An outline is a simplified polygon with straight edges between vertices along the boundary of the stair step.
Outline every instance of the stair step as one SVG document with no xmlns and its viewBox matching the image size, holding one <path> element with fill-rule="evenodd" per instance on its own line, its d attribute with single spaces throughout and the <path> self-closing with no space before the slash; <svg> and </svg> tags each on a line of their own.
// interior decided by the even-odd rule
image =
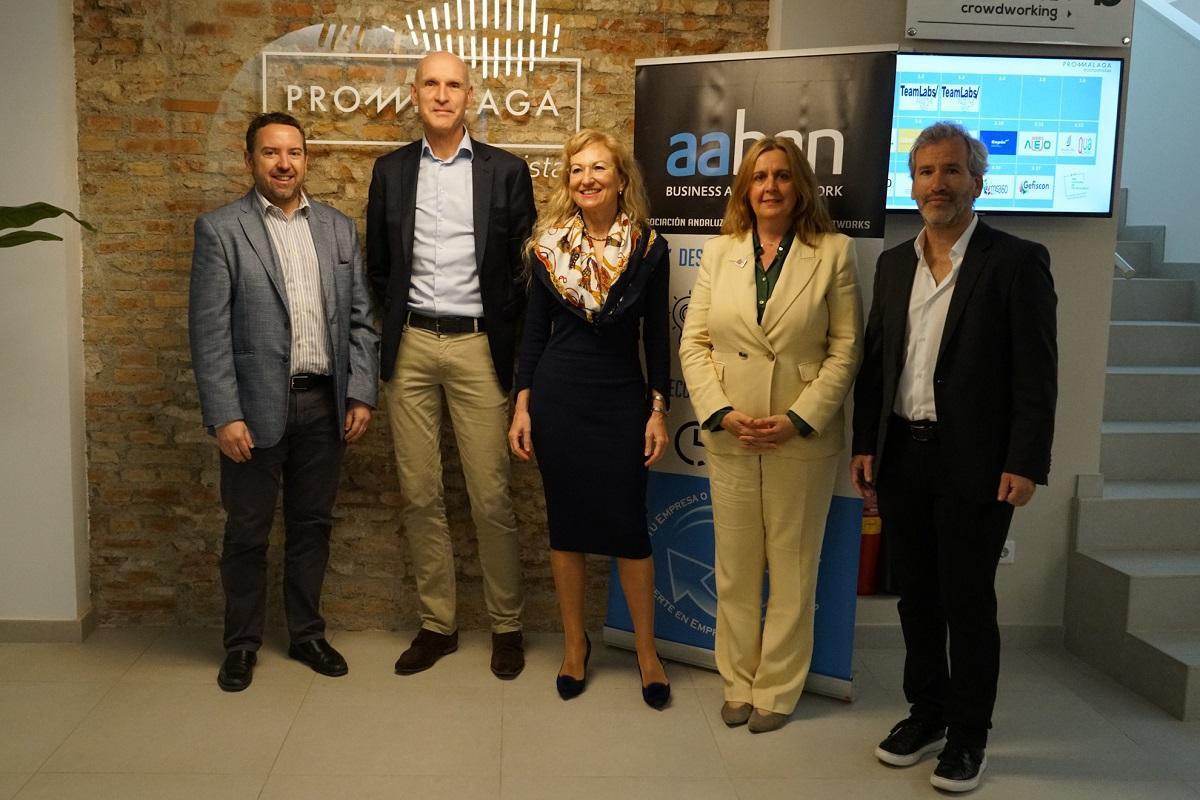
<svg viewBox="0 0 1200 800">
<path fill-rule="evenodd" d="M 1194 286 L 1191 280 L 1158 278 L 1114 278 L 1111 312 L 1112 320 L 1146 320 L 1195 321 Z"/>
<path fill-rule="evenodd" d="M 1155 549 L 1187 549 L 1200 547 L 1200 482 L 1169 484 L 1158 482 L 1106 482 L 1103 498 L 1079 498 L 1076 502 L 1076 548 L 1089 555 L 1102 550 L 1124 550 L 1134 545 Z"/>
<path fill-rule="evenodd" d="M 1115 249 L 1118 254 L 1137 271 L 1139 276 L 1144 276 L 1153 273 L 1153 245 L 1150 241 L 1118 240 Z"/>
<path fill-rule="evenodd" d="M 1200 629 L 1200 549 L 1140 550 L 1114 550 L 1083 554 L 1112 571 L 1111 581 L 1127 583 L 1127 603 L 1124 627 L 1126 631 Z"/>
<path fill-rule="evenodd" d="M 1200 421 L 1107 421 L 1102 424 L 1101 447 L 1101 470 L 1107 480 L 1127 480 L 1200 481 Z"/>
<path fill-rule="evenodd" d="M 1165 321 L 1112 321 L 1110 328 L 1108 362 L 1109 366 L 1200 366 L 1200 322 Z"/>
<path fill-rule="evenodd" d="M 1163 421 L 1181 420 L 1188 421 L 1200 420 L 1200 367 L 1136 366 L 1107 367 L 1103 418 L 1110 421 L 1134 420 Z"/>
<path fill-rule="evenodd" d="M 1120 681 L 1178 718 L 1187 721 L 1200 719 L 1200 628 L 1190 630 L 1130 632 L 1123 649 Z"/>
<path fill-rule="evenodd" d="M 1200 481 L 1121 481 L 1116 480 L 1105 482 L 1103 495 L 1105 499 L 1151 499 L 1155 501 L 1170 500 L 1188 500 L 1200 498 Z M 1200 538 L 1200 512 L 1196 517 L 1197 522 L 1192 529 L 1199 531 L 1195 534 Z"/>
<path fill-rule="evenodd" d="M 1166 225 L 1125 225 L 1117 229 L 1117 250 L 1120 251 L 1121 244 L 1127 242 L 1132 243 L 1145 244 L 1149 246 L 1149 259 L 1145 264 L 1148 273 L 1156 275 L 1165 255 Z"/>
<path fill-rule="evenodd" d="M 1131 578 L 1161 578 L 1200 577 L 1200 548 L 1184 548 L 1180 549 L 1139 549 L 1109 550 L 1097 553 L 1088 553 L 1090 557 Z"/>
</svg>

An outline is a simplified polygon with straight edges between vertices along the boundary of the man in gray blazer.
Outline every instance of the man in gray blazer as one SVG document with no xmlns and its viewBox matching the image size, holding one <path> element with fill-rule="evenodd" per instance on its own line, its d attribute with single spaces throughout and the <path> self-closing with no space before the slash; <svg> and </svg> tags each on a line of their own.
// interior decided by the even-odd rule
<svg viewBox="0 0 1200 800">
<path fill-rule="evenodd" d="M 226 656 L 217 678 L 224 691 L 241 691 L 250 684 L 262 637 L 265 610 L 267 542 L 281 484 L 286 534 L 284 561 L 284 602 L 290 640 L 289 655 L 324 675 L 339 676 L 349 671 L 344 658 L 325 641 L 325 623 L 319 612 L 320 593 L 328 558 L 333 508 L 345 446 L 364 434 L 377 398 L 378 357 L 357 233 L 351 220 L 331 207 L 309 200 L 302 190 L 307 164 L 305 135 L 298 121 L 283 113 L 256 116 L 247 130 L 245 161 L 256 185 L 240 199 L 196 219 L 189 310 L 190 342 L 203 419 L 220 448 L 220 492 L 227 516 L 220 567 L 226 605 L 224 640 Z"/>
</svg>

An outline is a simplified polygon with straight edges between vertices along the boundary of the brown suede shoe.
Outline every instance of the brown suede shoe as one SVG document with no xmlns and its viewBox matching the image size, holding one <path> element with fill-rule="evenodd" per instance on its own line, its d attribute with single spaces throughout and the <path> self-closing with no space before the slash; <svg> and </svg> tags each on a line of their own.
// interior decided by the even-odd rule
<svg viewBox="0 0 1200 800">
<path fill-rule="evenodd" d="M 789 715 L 754 708 L 748 720 L 748 730 L 752 733 L 761 733 L 774 731 L 784 726 L 791 719 Z"/>
<path fill-rule="evenodd" d="M 525 665 L 522 631 L 518 630 L 504 633 L 492 633 L 492 653 L 490 665 L 492 671 L 498 678 L 509 680 L 514 678 L 521 673 Z"/>
<path fill-rule="evenodd" d="M 456 631 L 448 635 L 441 634 L 422 628 L 417 634 L 410 646 L 399 658 L 395 664 L 395 673 L 403 675 L 414 674 L 428 669 L 441 657 L 457 650 L 458 642 L 458 632 Z"/>
</svg>

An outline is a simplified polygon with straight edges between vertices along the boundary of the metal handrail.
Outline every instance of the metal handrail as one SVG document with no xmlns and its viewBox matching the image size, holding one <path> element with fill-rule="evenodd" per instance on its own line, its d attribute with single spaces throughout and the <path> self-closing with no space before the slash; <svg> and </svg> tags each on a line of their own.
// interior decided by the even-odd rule
<svg viewBox="0 0 1200 800">
<path fill-rule="evenodd" d="M 1114 267 L 1124 279 L 1130 279 L 1136 277 L 1136 270 L 1120 253 L 1114 252 Z"/>
</svg>

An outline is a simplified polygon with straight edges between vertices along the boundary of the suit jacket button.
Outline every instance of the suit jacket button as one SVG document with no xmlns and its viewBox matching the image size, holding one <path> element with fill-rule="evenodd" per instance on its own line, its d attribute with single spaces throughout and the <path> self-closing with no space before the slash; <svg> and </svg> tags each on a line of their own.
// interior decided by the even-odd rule
<svg viewBox="0 0 1200 800">
<path fill-rule="evenodd" d="M 742 359 L 746 359 L 748 358 L 748 354 L 744 352 L 738 352 L 738 357 Z"/>
<path fill-rule="evenodd" d="M 775 359 L 775 355 L 773 354 L 768 354 L 767 356 L 767 360 L 773 362 Z"/>
</svg>

